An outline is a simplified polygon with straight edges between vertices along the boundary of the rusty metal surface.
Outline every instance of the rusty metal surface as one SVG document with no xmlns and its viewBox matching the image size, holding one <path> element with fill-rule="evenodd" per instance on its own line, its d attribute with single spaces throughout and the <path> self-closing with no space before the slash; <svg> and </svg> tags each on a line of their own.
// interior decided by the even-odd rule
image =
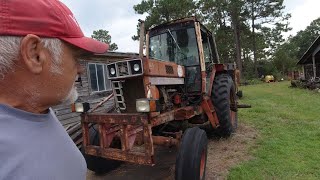
<svg viewBox="0 0 320 180">
<path fill-rule="evenodd" d="M 143 47 L 145 39 L 143 38 L 145 38 L 144 34 L 145 36 L 145 22 L 143 20 L 139 19 L 140 26 L 140 30 L 139 43 L 139 57 L 142 58 L 143 58 L 144 55 L 143 52 L 144 47 Z"/>
<path fill-rule="evenodd" d="M 226 70 L 226 68 L 224 64 L 215 64 L 216 73 L 217 72 L 221 72 Z"/>
<path fill-rule="evenodd" d="M 212 101 L 211 100 L 209 97 L 204 97 L 202 102 L 201 105 L 201 106 L 205 112 L 208 117 L 209 120 L 213 128 L 217 127 L 219 124 L 216 114 L 213 108 L 212 104 L 208 104 Z"/>
<path fill-rule="evenodd" d="M 98 156 L 111 159 L 147 165 L 154 165 L 154 144 L 169 146 L 178 146 L 181 136 L 175 135 L 179 138 L 158 137 L 152 136 L 152 127 L 174 120 L 184 120 L 193 117 L 196 111 L 192 105 L 161 114 L 149 120 L 147 114 L 138 113 L 134 114 L 121 114 L 117 113 L 113 114 L 103 113 L 98 113 L 82 114 L 82 126 L 84 138 L 83 145 L 86 153 L 90 155 Z M 89 145 L 89 124 L 94 123 L 98 124 L 98 129 L 100 137 L 100 141 L 99 146 Z M 121 141 L 121 148 L 117 148 L 111 147 L 111 143 L 116 139 Z M 141 144 L 142 141 L 143 146 L 133 146 L 136 144 Z"/>
<path fill-rule="evenodd" d="M 146 114 L 116 114 L 94 113 L 89 114 L 82 114 L 82 126 L 84 138 L 83 144 L 86 154 L 117 160 L 135 163 L 140 164 L 150 165 L 154 165 L 154 151 L 152 135 L 151 124 L 148 124 L 148 118 Z M 98 124 L 98 130 L 100 139 L 99 146 L 91 145 L 89 143 L 89 123 L 94 123 Z M 141 137 L 141 132 L 144 145 L 142 146 L 133 147 L 135 143 L 137 136 Z M 111 145 L 114 140 L 120 140 L 121 144 L 121 148 L 117 149 L 118 148 L 111 147 Z M 141 144 L 141 138 L 138 138 L 138 142 L 135 144 Z"/>
<path fill-rule="evenodd" d="M 151 118 L 151 123 L 152 127 L 157 126 L 161 124 L 162 124 L 175 120 L 183 120 L 188 119 L 196 115 L 196 111 L 195 111 L 194 107 L 190 106 L 186 106 L 186 107 L 179 108 L 174 110 L 163 113 L 158 116 Z"/>
<path fill-rule="evenodd" d="M 108 126 L 108 128 L 99 129 L 100 137 L 104 136 L 102 137 L 104 138 L 100 138 L 100 143 L 101 147 L 106 148 L 106 147 L 110 147 L 111 144 L 113 140 L 116 135 L 116 133 L 119 129 L 118 128 L 120 127 L 110 128 L 110 126 Z M 101 141 L 105 142 L 104 143 L 102 146 Z M 102 126 L 107 126 L 105 125 L 99 125 L 99 127 Z M 105 133 L 102 133 L 103 132 Z"/>
<path fill-rule="evenodd" d="M 201 26 L 199 22 L 195 22 L 194 24 L 195 28 L 197 43 L 199 51 L 199 55 L 200 61 L 201 72 L 205 72 L 206 71 L 205 67 L 205 63 L 204 56 L 203 47 L 201 33 Z M 202 92 L 204 92 L 203 90 Z"/>
<path fill-rule="evenodd" d="M 147 128 L 145 128 L 143 129 L 144 139 L 145 152 L 147 156 L 153 157 L 154 153 L 154 149 L 152 136 L 152 132 L 151 125 L 148 125 Z"/>
<path fill-rule="evenodd" d="M 111 159 L 129 162 L 146 165 L 154 165 L 154 159 L 153 155 L 151 156 L 146 156 L 145 153 L 141 152 L 123 152 L 122 150 L 111 148 L 100 148 L 99 146 L 95 146 L 92 145 L 85 147 L 85 152 L 90 155 L 102 157 L 106 158 Z"/>
<path fill-rule="evenodd" d="M 174 119 L 174 111 L 171 111 L 163 113 L 158 116 L 155 117 L 151 119 L 151 123 L 152 127 L 153 127 L 163 124 L 167 122 L 173 121 Z"/>
<path fill-rule="evenodd" d="M 83 120 L 82 118 L 82 122 L 93 123 L 101 123 L 118 124 L 137 125 L 141 125 L 149 123 L 148 122 L 148 117 L 146 114 L 138 113 L 123 114 L 115 113 L 91 113 L 89 114 L 85 114 Z"/>
<path fill-rule="evenodd" d="M 188 119 L 194 116 L 199 112 L 203 112 L 202 111 L 194 108 L 195 107 L 190 106 L 186 106 L 186 107 L 179 108 L 168 112 L 163 113 L 155 117 L 151 118 L 151 123 L 152 127 L 154 127 L 171 121 L 176 120 L 183 120 Z"/>
<path fill-rule="evenodd" d="M 120 136 L 121 140 L 122 151 L 125 151 L 126 152 L 130 150 L 129 147 L 128 132 L 128 125 L 120 125 L 122 126 L 121 131 L 121 138 Z"/>
<path fill-rule="evenodd" d="M 214 80 L 215 79 L 216 69 L 214 65 L 212 68 L 212 70 L 210 75 L 210 79 L 209 88 L 208 94 L 210 97 L 212 92 Z"/>
<path fill-rule="evenodd" d="M 203 72 L 202 70 L 201 75 L 201 84 L 202 82 L 201 87 L 201 92 L 203 93 L 207 93 L 206 90 L 207 90 L 206 85 L 207 85 L 206 82 L 206 72 Z"/>
<path fill-rule="evenodd" d="M 215 124 L 218 126 L 219 126 L 219 122 L 218 117 L 216 112 L 212 101 L 211 98 L 207 97 L 209 98 L 208 101 L 207 101 L 210 108 L 214 117 Z"/>
<path fill-rule="evenodd" d="M 82 126 L 83 143 L 83 146 L 87 146 L 89 142 L 89 123 L 81 122 Z M 81 114 L 81 119 L 85 119 L 86 118 L 82 115 Z"/>
<path fill-rule="evenodd" d="M 164 77 L 185 77 L 185 68 L 173 62 L 168 62 L 156 60 L 150 59 L 143 61 L 144 71 L 145 75 L 149 76 Z M 167 73 L 166 70 L 166 66 L 168 66 L 172 67 L 173 72 Z M 181 68 L 182 71 L 180 75 L 178 72 L 178 68 Z"/>
<path fill-rule="evenodd" d="M 174 180 L 174 170 L 176 158 L 176 148 L 169 148 L 159 146 L 155 148 L 155 159 L 156 163 L 154 166 L 142 165 L 130 163 L 124 163 L 118 168 L 106 174 L 97 174 L 89 170 L 87 174 L 87 180 Z"/>
<path fill-rule="evenodd" d="M 180 141 L 177 139 L 171 137 L 157 136 L 152 136 L 153 141 L 155 145 L 160 145 L 169 147 L 176 146 L 176 147 L 179 146 Z"/>
<path fill-rule="evenodd" d="M 201 33 L 201 26 L 199 22 L 195 22 L 195 27 L 197 42 L 198 47 L 199 51 L 200 64 L 201 72 L 201 92 L 204 93 L 206 92 L 206 67 L 204 57 L 203 47 Z"/>
<path fill-rule="evenodd" d="M 179 109 L 175 111 L 175 120 L 184 120 L 189 119 L 195 116 L 194 109 L 194 107 L 190 106 L 186 106 L 188 107 L 184 107 Z"/>
<path fill-rule="evenodd" d="M 104 148 L 109 146 L 109 143 L 108 145 L 106 144 L 107 140 L 106 139 L 106 135 L 105 131 L 106 129 L 104 124 L 99 124 L 99 130 L 100 140 L 99 138 L 100 142 L 100 147 Z"/>
</svg>

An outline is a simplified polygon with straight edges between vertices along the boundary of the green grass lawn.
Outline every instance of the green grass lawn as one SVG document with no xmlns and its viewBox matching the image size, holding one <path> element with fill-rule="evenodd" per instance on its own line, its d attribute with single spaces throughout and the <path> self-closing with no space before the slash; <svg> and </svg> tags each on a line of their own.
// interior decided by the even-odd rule
<svg viewBox="0 0 320 180">
<path fill-rule="evenodd" d="M 293 88 L 289 88 L 290 82 L 263 84 L 241 87 L 244 93 L 244 97 L 240 101 L 241 104 L 252 104 L 252 109 L 240 109 L 239 114 L 239 119 L 240 123 L 248 124 L 254 127 L 258 131 L 259 135 L 257 141 L 257 145 L 250 149 L 250 153 L 254 158 L 237 166 L 231 170 L 228 179 L 320 179 L 320 94 L 306 90 Z"/>
</svg>

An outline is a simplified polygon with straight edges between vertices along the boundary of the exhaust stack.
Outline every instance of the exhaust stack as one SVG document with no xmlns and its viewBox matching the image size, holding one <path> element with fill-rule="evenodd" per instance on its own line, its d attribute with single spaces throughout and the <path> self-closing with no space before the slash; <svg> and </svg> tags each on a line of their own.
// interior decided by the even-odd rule
<svg viewBox="0 0 320 180">
<path fill-rule="evenodd" d="M 139 43 L 140 41 L 139 50 L 139 57 L 142 58 L 143 58 L 144 54 L 143 56 L 143 50 L 145 33 L 144 30 L 145 32 L 145 28 L 144 21 L 140 19 L 138 20 L 140 23 L 140 34 Z"/>
</svg>

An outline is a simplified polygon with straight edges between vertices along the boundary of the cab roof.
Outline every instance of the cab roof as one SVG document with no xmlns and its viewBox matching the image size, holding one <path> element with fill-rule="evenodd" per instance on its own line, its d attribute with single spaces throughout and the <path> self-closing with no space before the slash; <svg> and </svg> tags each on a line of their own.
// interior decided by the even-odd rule
<svg viewBox="0 0 320 180">
<path fill-rule="evenodd" d="M 208 29 L 203 25 L 201 23 L 195 16 L 190 16 L 192 17 L 187 17 L 179 19 L 174 20 L 164 23 L 155 26 L 150 28 L 148 31 L 151 32 L 155 31 L 159 31 L 159 30 L 168 28 L 168 27 L 177 25 L 182 24 L 187 25 L 185 24 L 190 24 L 194 25 L 194 22 L 199 22 L 201 26 L 201 28 L 206 30 L 208 33 L 212 34 L 210 30 Z"/>
</svg>

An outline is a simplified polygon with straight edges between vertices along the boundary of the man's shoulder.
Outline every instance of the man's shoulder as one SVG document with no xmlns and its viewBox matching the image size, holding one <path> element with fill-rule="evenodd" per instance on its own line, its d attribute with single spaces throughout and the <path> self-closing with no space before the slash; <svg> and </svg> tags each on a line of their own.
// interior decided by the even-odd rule
<svg viewBox="0 0 320 180">
<path fill-rule="evenodd" d="M 57 119 L 52 110 L 50 110 L 50 116 L 43 116 L 43 118 L 50 118 L 42 122 L 38 119 L 37 121 L 27 120 L 19 120 L 15 121 L 9 118 L 15 118 L 15 115 L 11 113 L 4 114 L 0 114 L 0 141 L 0 180 L 2 175 L 5 177 L 19 177 L 14 179 L 24 179 L 21 177 L 31 177 L 28 179 L 49 179 L 52 177 L 56 177 L 53 179 L 67 179 L 64 177 L 71 177 L 69 179 L 81 179 L 81 177 L 85 177 L 86 167 L 85 160 L 63 127 Z"/>
</svg>

